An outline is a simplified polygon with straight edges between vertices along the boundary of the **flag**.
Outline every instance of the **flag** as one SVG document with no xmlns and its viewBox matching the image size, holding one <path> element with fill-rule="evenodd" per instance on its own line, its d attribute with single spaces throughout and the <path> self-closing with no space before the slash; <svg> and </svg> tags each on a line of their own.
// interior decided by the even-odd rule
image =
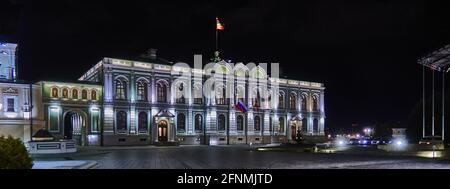
<svg viewBox="0 0 450 189">
<path fill-rule="evenodd" d="M 219 19 L 216 17 L 216 30 L 224 30 L 224 26 L 220 23 Z"/>
<path fill-rule="evenodd" d="M 240 100 L 235 106 L 235 108 L 242 112 L 242 113 L 246 113 L 248 110 L 248 108 L 244 105 L 246 104 L 243 104 Z"/>
</svg>

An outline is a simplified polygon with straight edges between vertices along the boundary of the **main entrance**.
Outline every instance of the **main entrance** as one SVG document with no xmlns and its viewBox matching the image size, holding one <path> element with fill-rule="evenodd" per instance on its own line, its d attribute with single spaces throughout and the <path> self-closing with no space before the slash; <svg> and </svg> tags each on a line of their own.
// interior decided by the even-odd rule
<svg viewBox="0 0 450 189">
<path fill-rule="evenodd" d="M 168 124 L 166 120 L 163 120 L 159 121 L 157 126 L 158 128 L 158 141 L 163 142 L 167 142 L 168 140 Z"/>
</svg>

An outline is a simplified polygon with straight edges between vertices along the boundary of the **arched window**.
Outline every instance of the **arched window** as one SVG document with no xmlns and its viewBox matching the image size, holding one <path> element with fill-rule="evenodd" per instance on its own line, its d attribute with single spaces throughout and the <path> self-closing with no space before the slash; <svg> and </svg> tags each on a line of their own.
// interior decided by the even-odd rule
<svg viewBox="0 0 450 189">
<path fill-rule="evenodd" d="M 194 93 L 193 91 L 194 104 L 201 104 L 203 103 L 202 86 L 199 84 L 195 85 L 194 86 Z"/>
<path fill-rule="evenodd" d="M 200 114 L 196 114 L 195 119 L 195 129 L 196 131 L 200 131 L 202 130 L 203 116 Z"/>
<path fill-rule="evenodd" d="M 245 104 L 246 100 L 245 102 L 245 91 L 244 87 L 236 87 L 236 96 L 237 102 L 241 102 Z"/>
<path fill-rule="evenodd" d="M 319 133 L 319 127 L 318 120 L 316 117 L 313 121 L 313 132 L 315 133 Z"/>
<path fill-rule="evenodd" d="M 256 90 L 256 96 L 255 94 L 252 100 L 253 100 L 253 107 L 254 107 L 258 108 L 261 107 L 261 95 L 259 90 Z"/>
<path fill-rule="evenodd" d="M 124 111 L 119 111 L 118 113 L 117 111 L 116 118 L 116 127 L 119 132 L 126 132 L 127 128 L 127 113 Z"/>
<path fill-rule="evenodd" d="M 97 94 L 96 90 L 92 90 L 91 93 L 91 100 L 97 100 Z"/>
<path fill-rule="evenodd" d="M 218 130 L 221 131 L 225 130 L 225 126 L 226 122 L 225 117 L 223 114 L 220 114 L 218 118 Z"/>
<path fill-rule="evenodd" d="M 303 118 L 302 121 L 302 126 L 301 130 L 303 133 L 307 133 L 308 127 L 307 118 Z"/>
<path fill-rule="evenodd" d="M 296 98 L 295 93 L 290 93 L 289 98 L 289 108 L 292 109 L 296 109 Z"/>
<path fill-rule="evenodd" d="M 176 103 L 178 103 L 182 104 L 186 103 L 186 100 L 184 95 L 185 91 L 184 92 L 185 88 L 184 83 L 179 83 L 181 84 L 177 85 L 176 92 Z"/>
<path fill-rule="evenodd" d="M 87 90 L 83 89 L 82 92 L 82 99 L 85 100 L 87 99 L 88 94 Z"/>
<path fill-rule="evenodd" d="M 279 133 L 284 133 L 285 131 L 285 122 L 284 117 L 280 117 L 278 121 L 279 121 L 278 130 Z"/>
<path fill-rule="evenodd" d="M 302 111 L 306 111 L 307 109 L 307 99 L 305 95 L 301 95 L 301 109 Z"/>
<path fill-rule="evenodd" d="M 313 111 L 318 111 L 318 99 L 316 95 L 313 95 L 312 102 L 313 103 L 312 106 Z"/>
<path fill-rule="evenodd" d="M 180 131 L 184 131 L 186 127 L 185 122 L 185 115 L 182 113 L 181 113 L 177 115 L 177 130 Z"/>
<path fill-rule="evenodd" d="M 58 98 L 59 94 L 58 96 L 58 89 L 56 88 L 52 88 L 51 92 L 52 90 L 52 97 L 54 98 Z"/>
<path fill-rule="evenodd" d="M 141 133 L 146 133 L 147 131 L 148 117 L 146 112 L 140 112 L 138 116 L 138 132 Z"/>
<path fill-rule="evenodd" d="M 278 97 L 278 108 L 284 108 L 285 106 L 284 94 L 282 93 L 280 93 Z"/>
<path fill-rule="evenodd" d="M 216 104 L 219 105 L 225 105 L 226 103 L 226 90 L 224 86 L 220 87 L 217 87 L 216 90 Z"/>
<path fill-rule="evenodd" d="M 157 85 L 157 102 L 159 102 L 166 103 L 167 101 L 167 93 L 166 84 L 165 86 L 162 82 L 158 82 Z"/>
<path fill-rule="evenodd" d="M 147 90 L 148 86 L 146 82 L 142 81 L 138 81 L 137 84 L 137 100 L 142 101 L 147 101 Z"/>
<path fill-rule="evenodd" d="M 120 80 L 116 80 L 116 88 L 115 93 L 116 91 L 115 95 L 116 93 L 116 99 L 120 99 L 123 100 L 127 99 L 127 83 L 124 81 Z"/>
<path fill-rule="evenodd" d="M 260 131 L 261 129 L 261 120 L 259 116 L 255 116 L 254 119 L 254 130 L 256 131 Z"/>
<path fill-rule="evenodd" d="M 237 118 L 237 130 L 239 131 L 243 131 L 244 129 L 244 119 L 242 115 L 238 115 Z"/>
<path fill-rule="evenodd" d="M 77 89 L 73 89 L 72 92 L 72 98 L 74 99 L 78 99 L 78 90 Z"/>
<path fill-rule="evenodd" d="M 68 89 L 67 88 L 63 88 L 62 93 L 62 97 L 64 98 L 68 98 Z"/>
</svg>

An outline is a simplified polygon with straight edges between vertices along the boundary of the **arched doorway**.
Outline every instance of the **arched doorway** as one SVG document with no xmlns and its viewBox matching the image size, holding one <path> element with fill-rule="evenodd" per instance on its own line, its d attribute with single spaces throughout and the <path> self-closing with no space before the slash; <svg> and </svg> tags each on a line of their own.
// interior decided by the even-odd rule
<svg viewBox="0 0 450 189">
<path fill-rule="evenodd" d="M 158 123 L 157 128 L 158 126 L 158 141 L 163 142 L 167 142 L 168 140 L 168 124 L 166 120 L 160 120 Z"/>
<path fill-rule="evenodd" d="M 75 111 L 70 111 L 64 114 L 64 134 L 63 138 L 67 140 L 71 140 L 72 139 L 76 140 L 78 145 L 83 145 L 83 138 L 85 133 L 82 132 L 83 128 L 83 126 L 85 123 L 85 116 L 84 116 L 79 113 Z"/>
</svg>

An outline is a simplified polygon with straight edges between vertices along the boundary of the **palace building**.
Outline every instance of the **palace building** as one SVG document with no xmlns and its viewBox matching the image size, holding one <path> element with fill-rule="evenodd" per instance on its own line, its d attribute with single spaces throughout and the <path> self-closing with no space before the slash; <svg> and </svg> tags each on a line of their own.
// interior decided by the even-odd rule
<svg viewBox="0 0 450 189">
<path fill-rule="evenodd" d="M 36 120 L 41 120 L 39 127 L 43 127 L 58 139 L 75 139 L 79 145 L 140 145 L 163 144 L 202 144 L 213 145 L 293 142 L 300 132 L 306 141 L 324 137 L 325 122 L 324 87 L 322 83 L 268 77 L 267 68 L 261 65 L 249 66 L 241 63 L 233 64 L 219 59 L 217 54 L 213 62 L 199 69 L 189 67 L 185 64 L 175 64 L 157 56 L 156 50 L 152 49 L 147 55 L 136 60 L 128 60 L 112 58 L 104 58 L 84 74 L 75 82 L 41 81 L 31 85 L 39 90 L 32 95 Z M 0 125 L 0 135 L 5 135 L 4 125 Z"/>
</svg>

